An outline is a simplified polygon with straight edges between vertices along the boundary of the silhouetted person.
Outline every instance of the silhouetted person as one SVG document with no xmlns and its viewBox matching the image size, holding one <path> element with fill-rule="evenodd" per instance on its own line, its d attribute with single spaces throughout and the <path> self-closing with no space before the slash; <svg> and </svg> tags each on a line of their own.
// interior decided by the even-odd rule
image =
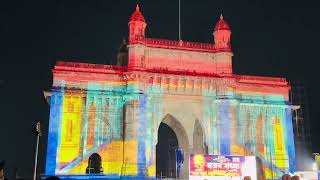
<svg viewBox="0 0 320 180">
<path fill-rule="evenodd" d="M 5 176 L 4 171 L 4 167 L 5 163 L 6 162 L 2 161 L 0 163 L 0 180 L 8 180 Z"/>
<path fill-rule="evenodd" d="M 288 174 L 285 174 L 282 176 L 282 180 L 290 180 L 291 178 L 292 177 Z"/>
<path fill-rule="evenodd" d="M 46 180 L 62 180 L 60 178 L 55 176 L 52 176 L 45 179 Z"/>
<path fill-rule="evenodd" d="M 88 163 L 88 167 L 86 169 L 86 174 L 98 174 L 103 172 L 103 169 L 101 165 L 102 160 L 100 155 L 96 153 L 92 154 L 89 158 Z"/>
<path fill-rule="evenodd" d="M 257 180 L 264 180 L 266 179 L 265 176 L 263 168 L 263 163 L 261 159 L 262 158 L 256 157 L 257 172 Z"/>
<path fill-rule="evenodd" d="M 294 176 L 293 177 L 292 175 L 291 180 L 300 180 L 300 177 L 296 175 Z"/>
</svg>

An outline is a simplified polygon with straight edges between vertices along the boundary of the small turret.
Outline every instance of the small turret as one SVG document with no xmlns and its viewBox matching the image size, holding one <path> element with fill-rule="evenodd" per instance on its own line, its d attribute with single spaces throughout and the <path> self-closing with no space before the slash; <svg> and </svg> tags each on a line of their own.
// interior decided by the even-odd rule
<svg viewBox="0 0 320 180">
<path fill-rule="evenodd" d="M 214 41 L 215 45 L 218 49 L 231 49 L 230 41 L 231 31 L 231 30 L 228 24 L 224 19 L 222 15 L 220 15 L 220 18 L 218 22 L 215 27 L 214 34 L 213 32 L 214 37 Z"/>
<path fill-rule="evenodd" d="M 214 37 L 214 45 L 215 47 L 218 51 L 215 56 L 215 60 L 217 64 L 217 73 L 222 75 L 228 75 L 232 74 L 232 52 L 230 42 L 231 30 L 228 24 L 224 19 L 222 15 L 220 15 L 220 18 L 215 27 L 213 35 Z"/>
<path fill-rule="evenodd" d="M 117 65 L 120 66 L 127 66 L 128 64 L 128 49 L 127 44 L 124 38 L 118 50 L 117 59 Z"/>
<path fill-rule="evenodd" d="M 145 38 L 145 30 L 147 23 L 146 25 L 145 19 L 140 10 L 139 6 L 137 5 L 135 10 L 133 14 L 131 16 L 129 22 L 129 44 L 130 44 L 137 41 L 141 40 Z"/>
</svg>

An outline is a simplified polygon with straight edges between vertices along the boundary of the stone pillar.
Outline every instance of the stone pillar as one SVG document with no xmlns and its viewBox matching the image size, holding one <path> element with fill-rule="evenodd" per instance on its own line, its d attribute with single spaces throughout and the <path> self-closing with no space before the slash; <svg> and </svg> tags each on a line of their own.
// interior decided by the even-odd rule
<svg viewBox="0 0 320 180">
<path fill-rule="evenodd" d="M 137 144 L 138 118 L 138 114 L 137 110 L 139 106 L 138 105 L 138 101 L 134 100 L 125 105 L 124 130 L 124 147 L 123 151 L 124 151 L 122 172 L 121 175 L 123 176 L 132 175 L 136 175 L 137 173 Z"/>
<path fill-rule="evenodd" d="M 240 153 L 238 149 L 239 148 L 235 148 L 238 143 L 238 139 L 237 141 L 238 135 L 238 107 L 238 101 L 231 101 L 230 99 L 229 116 L 229 123 L 230 141 L 230 150 L 231 154 L 235 153 L 236 154 Z"/>
<path fill-rule="evenodd" d="M 192 152 L 193 147 L 192 145 L 188 145 L 188 147 L 181 147 L 184 151 L 184 162 L 181 168 L 180 177 L 180 179 L 188 179 L 189 177 L 189 157 Z"/>
<path fill-rule="evenodd" d="M 84 127 L 86 123 L 86 112 L 85 114 L 87 106 L 86 105 L 87 100 L 86 96 L 82 96 L 82 107 L 81 111 L 83 112 L 81 116 L 81 127 L 82 125 L 81 129 L 84 129 Z M 85 140 L 83 135 L 81 132 L 80 141 L 80 148 L 79 153 L 81 158 L 84 158 L 85 156 L 85 148 L 84 150 L 85 144 Z"/>
<path fill-rule="evenodd" d="M 138 107 L 135 112 L 136 112 L 138 116 L 137 121 L 138 119 L 137 134 L 137 150 L 138 154 L 137 165 L 138 165 L 137 174 L 139 176 L 147 176 L 146 159 L 146 134 L 147 128 L 146 130 L 147 120 L 147 96 L 144 94 L 140 94 L 142 95 L 139 95 Z"/>
<path fill-rule="evenodd" d="M 53 92 L 51 97 L 50 98 L 50 116 L 49 125 L 48 140 L 47 151 L 46 164 L 46 168 L 45 173 L 48 175 L 55 174 L 56 169 L 59 168 L 58 165 L 57 161 L 59 153 L 58 154 L 59 149 L 57 149 L 59 140 L 59 135 L 61 128 L 62 114 L 63 98 L 63 94 L 60 92 Z"/>
<path fill-rule="evenodd" d="M 122 175 L 126 176 L 129 175 L 143 177 L 148 175 L 146 164 L 146 139 L 147 131 L 146 127 L 147 123 L 147 96 L 143 94 L 139 94 L 133 101 L 129 102 L 126 106 L 126 111 L 124 127 L 124 160 L 123 171 Z"/>
<path fill-rule="evenodd" d="M 220 145 L 219 150 L 220 150 L 219 154 L 225 155 L 229 155 L 230 153 L 230 116 L 229 118 L 230 112 L 230 101 L 228 100 L 217 100 L 217 120 L 219 131 L 219 136 Z"/>
</svg>

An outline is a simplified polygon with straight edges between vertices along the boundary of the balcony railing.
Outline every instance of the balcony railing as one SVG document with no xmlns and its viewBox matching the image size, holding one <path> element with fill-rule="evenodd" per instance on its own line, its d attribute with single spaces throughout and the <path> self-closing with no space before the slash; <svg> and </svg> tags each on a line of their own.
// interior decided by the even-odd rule
<svg viewBox="0 0 320 180">
<path fill-rule="evenodd" d="M 54 70 L 61 70 L 72 71 L 85 72 L 104 73 L 113 73 L 111 72 L 117 73 L 121 73 L 126 71 L 128 67 L 124 66 L 108 65 L 98 64 L 80 63 L 72 62 L 58 61 L 55 66 Z"/>
<path fill-rule="evenodd" d="M 235 79 L 240 82 L 254 83 L 258 83 L 279 85 L 288 85 L 288 80 L 287 82 L 286 78 L 270 77 L 257 76 L 239 75 L 234 75 Z"/>
<path fill-rule="evenodd" d="M 214 44 L 195 42 L 179 41 L 162 39 L 148 38 L 146 38 L 142 36 L 135 36 L 133 40 L 130 42 L 131 44 L 138 43 L 146 44 L 148 46 L 152 47 L 156 47 L 172 49 L 181 49 L 199 51 L 218 52 L 222 51 L 231 52 L 231 48 L 230 47 L 224 48 L 217 48 Z"/>
</svg>

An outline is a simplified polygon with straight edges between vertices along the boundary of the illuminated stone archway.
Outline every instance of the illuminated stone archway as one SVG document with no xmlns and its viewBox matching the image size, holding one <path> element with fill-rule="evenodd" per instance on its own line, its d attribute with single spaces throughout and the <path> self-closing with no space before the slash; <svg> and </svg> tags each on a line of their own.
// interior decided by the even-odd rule
<svg viewBox="0 0 320 180">
<path fill-rule="evenodd" d="M 163 123 L 167 125 L 173 130 L 177 137 L 179 146 L 184 152 L 184 163 L 182 166 L 181 171 L 180 178 L 188 178 L 189 157 L 190 152 L 189 149 L 189 141 L 186 130 L 185 129 L 182 125 L 176 118 L 169 114 L 168 114 L 163 118 L 162 123 Z"/>
</svg>

